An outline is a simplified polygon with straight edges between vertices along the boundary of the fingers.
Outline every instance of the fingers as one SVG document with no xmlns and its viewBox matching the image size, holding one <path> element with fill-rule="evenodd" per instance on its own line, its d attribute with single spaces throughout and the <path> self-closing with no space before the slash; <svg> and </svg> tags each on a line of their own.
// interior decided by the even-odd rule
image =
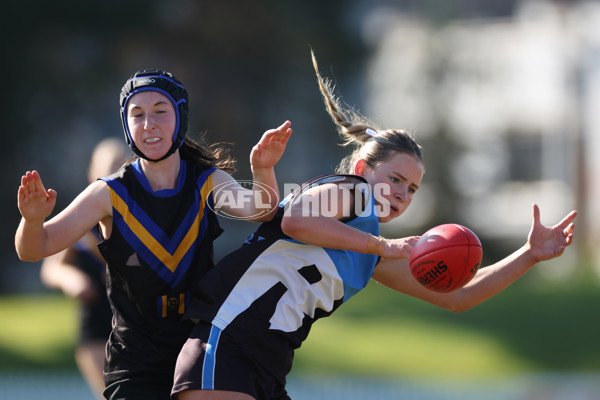
<svg viewBox="0 0 600 400">
<path fill-rule="evenodd" d="M 570 223 L 564 230 L 565 235 L 572 234 L 574 233 L 575 226 L 574 223 Z"/>
<path fill-rule="evenodd" d="M 23 195 L 26 195 L 35 191 L 35 181 L 32 172 L 28 171 L 21 178 L 21 185 L 20 189 L 22 189 Z"/>
<path fill-rule="evenodd" d="M 252 151 L 260 155 L 261 153 L 262 155 L 263 147 L 263 146 L 260 142 L 253 147 Z"/>
<path fill-rule="evenodd" d="M 572 211 L 557 224 L 554 227 L 554 229 L 562 234 L 564 246 L 562 247 L 567 247 L 573 243 L 574 236 L 575 224 L 572 222 L 577 215 L 577 211 Z"/>
<path fill-rule="evenodd" d="M 407 238 L 407 242 L 412 246 L 414 247 L 418 241 L 421 237 L 422 236 L 412 236 Z"/>
<path fill-rule="evenodd" d="M 287 143 L 292 132 L 291 125 L 291 121 L 286 121 L 277 128 L 273 129 L 267 130 L 263 136 L 263 140 L 274 141 L 280 142 L 284 144 Z"/>
<path fill-rule="evenodd" d="M 532 226 L 535 226 L 540 224 L 540 210 L 538 205 L 534 203 L 532 209 L 533 219 Z"/>
<path fill-rule="evenodd" d="M 18 199 L 17 197 L 18 202 L 22 202 L 24 199 L 26 195 L 26 191 L 25 186 L 24 188 L 22 184 L 18 189 Z"/>
<path fill-rule="evenodd" d="M 48 196 L 46 190 L 43 184 L 40 176 L 38 172 L 34 170 L 32 173 L 35 186 L 35 191 L 46 193 L 47 198 Z"/>
<path fill-rule="evenodd" d="M 50 200 L 56 199 L 57 195 L 57 192 L 53 189 L 48 189 L 48 191 L 46 193 L 46 197 Z"/>
<path fill-rule="evenodd" d="M 411 236 L 409 237 L 393 239 L 386 239 L 386 244 L 384 258 L 394 259 L 401 258 L 408 258 L 412 249 L 420 237 L 421 236 Z"/>
<path fill-rule="evenodd" d="M 277 128 L 276 127 L 275 131 L 280 132 L 285 132 L 289 130 L 291 126 L 291 122 L 288 120 L 287 119 L 284 123 Z"/>
<path fill-rule="evenodd" d="M 22 199 L 28 195 L 35 193 L 43 193 L 47 198 L 51 197 L 50 191 L 54 192 L 54 197 L 56 197 L 56 193 L 52 190 L 46 191 L 39 174 L 37 171 L 33 170 L 34 171 L 27 171 L 21 178 L 21 185 L 18 191 L 18 198 Z"/>
<path fill-rule="evenodd" d="M 555 226 L 559 227 L 564 228 L 570 225 L 573 225 L 572 222 L 575 218 L 577 215 L 577 211 L 572 211 Z"/>
<path fill-rule="evenodd" d="M 566 237 L 565 242 L 565 246 L 570 246 L 572 244 L 573 240 L 573 235 L 570 235 Z"/>
<path fill-rule="evenodd" d="M 288 120 L 287 120 L 276 129 L 281 131 L 289 129 L 291 125 L 291 122 Z"/>
<path fill-rule="evenodd" d="M 565 239 L 565 246 L 568 246 L 573 242 L 575 225 L 571 223 L 563 230 L 563 234 Z"/>
<path fill-rule="evenodd" d="M 566 227 L 570 227 L 572 233 L 574 226 L 572 223 L 578 214 L 577 211 L 573 210 L 558 223 L 553 227 L 556 228 L 561 229 L 566 231 Z M 538 204 L 533 204 L 533 226 L 541 224 L 540 217 L 540 210 Z"/>
<path fill-rule="evenodd" d="M 287 144 L 288 141 L 291 136 L 292 132 L 292 130 L 293 129 L 289 128 L 285 130 L 284 136 L 281 141 L 283 144 Z"/>
</svg>

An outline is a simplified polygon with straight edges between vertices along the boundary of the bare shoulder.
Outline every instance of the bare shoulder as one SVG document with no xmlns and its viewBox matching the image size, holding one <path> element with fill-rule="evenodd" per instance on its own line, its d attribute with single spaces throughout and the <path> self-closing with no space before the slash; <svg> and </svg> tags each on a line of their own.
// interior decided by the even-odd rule
<svg viewBox="0 0 600 400">
<path fill-rule="evenodd" d="M 213 187 L 216 187 L 223 184 L 228 183 L 235 182 L 235 179 L 228 173 L 220 169 L 216 169 L 213 175 Z"/>
<path fill-rule="evenodd" d="M 110 198 L 110 191 L 109 187 L 107 183 L 101 180 L 96 180 L 88 185 L 84 192 L 88 191 L 90 192 L 90 196 L 97 197 L 104 197 L 109 196 Z"/>
<path fill-rule="evenodd" d="M 107 184 L 107 183 L 101 180 L 97 180 L 89 184 L 73 203 L 84 205 L 88 208 L 97 210 L 99 216 L 103 218 L 112 214 L 112 206 L 111 193 Z"/>
</svg>

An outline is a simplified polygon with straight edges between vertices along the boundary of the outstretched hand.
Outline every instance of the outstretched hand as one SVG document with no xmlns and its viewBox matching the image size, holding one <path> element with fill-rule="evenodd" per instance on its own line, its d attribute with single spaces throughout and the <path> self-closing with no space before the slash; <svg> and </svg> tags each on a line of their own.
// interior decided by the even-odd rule
<svg viewBox="0 0 600 400">
<path fill-rule="evenodd" d="M 28 221 L 43 220 L 50 215 L 55 206 L 57 193 L 52 189 L 46 190 L 38 172 L 34 171 L 28 171 L 21 177 L 21 184 L 18 190 L 18 207 L 24 219 Z"/>
<path fill-rule="evenodd" d="M 540 210 L 537 204 L 533 204 L 533 217 L 532 226 L 528 236 L 528 244 L 530 247 L 531 253 L 538 262 L 551 259 L 559 256 L 564 252 L 565 248 L 571 244 L 573 240 L 574 230 L 574 226 L 573 221 L 577 215 L 577 211 L 572 211 L 556 225 L 549 227 L 542 225 L 540 221 Z"/>
<path fill-rule="evenodd" d="M 285 150 L 288 141 L 292 132 L 290 121 L 286 121 L 282 125 L 275 129 L 266 130 L 261 139 L 253 148 L 250 155 L 250 162 L 253 171 L 257 169 L 272 168 L 281 158 Z"/>
</svg>

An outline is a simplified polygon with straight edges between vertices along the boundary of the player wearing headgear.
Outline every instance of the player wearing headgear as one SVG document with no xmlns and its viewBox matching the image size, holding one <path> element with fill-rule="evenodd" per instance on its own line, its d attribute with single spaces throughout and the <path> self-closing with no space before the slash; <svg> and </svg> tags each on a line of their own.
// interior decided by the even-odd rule
<svg viewBox="0 0 600 400">
<path fill-rule="evenodd" d="M 200 276 L 212 267 L 212 243 L 221 231 L 214 211 L 222 211 L 232 216 L 255 221 L 269 220 L 276 210 L 279 195 L 273 167 L 282 156 L 291 132 L 289 121 L 266 132 L 251 152 L 250 159 L 255 185 L 250 189 L 243 188 L 226 172 L 234 170 L 233 160 L 224 154 L 224 148 L 203 146 L 186 137 L 188 113 L 187 93 L 183 85 L 170 73 L 159 70 L 144 70 L 136 73 L 125 83 L 120 97 L 121 115 L 126 141 L 138 156 L 114 174 L 91 183 L 68 207 L 52 219 L 45 221 L 55 207 L 56 191 L 45 189 L 37 172 L 28 172 L 22 177 L 18 195 L 18 204 L 23 218 L 15 236 L 16 251 L 22 260 L 34 261 L 60 251 L 72 245 L 88 231 L 98 224 L 104 240 L 98 246 L 108 266 L 107 291 L 113 312 L 113 327 L 107 346 L 104 379 L 107 386 L 104 392 L 106 399 L 169 399 L 176 357 L 190 330 L 191 324 L 182 320 L 192 289 Z M 220 197 L 247 199 L 244 203 L 219 202 Z"/>
<path fill-rule="evenodd" d="M 187 133 L 188 123 L 188 96 L 187 91 L 180 81 L 170 73 L 162 70 L 149 69 L 137 72 L 126 82 L 121 91 L 120 99 L 121 113 L 120 113 L 126 141 L 132 151 L 140 157 L 150 161 L 160 161 L 168 157 L 172 154 L 183 144 Z M 172 145 L 166 153 L 159 159 L 154 160 L 147 157 L 139 150 L 133 141 L 127 120 L 127 108 L 130 98 L 136 94 L 144 91 L 153 91 L 161 93 L 169 99 L 175 111 L 176 121 L 172 139 Z"/>
</svg>

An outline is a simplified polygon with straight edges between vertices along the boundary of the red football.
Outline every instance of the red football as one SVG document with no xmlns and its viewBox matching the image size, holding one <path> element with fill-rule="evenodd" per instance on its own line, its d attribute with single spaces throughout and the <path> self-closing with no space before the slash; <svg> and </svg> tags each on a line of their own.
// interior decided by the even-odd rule
<svg viewBox="0 0 600 400">
<path fill-rule="evenodd" d="M 429 289 L 438 292 L 450 292 L 463 286 L 472 279 L 480 267 L 482 259 L 482 246 L 480 240 L 470 229 L 458 224 L 443 224 L 429 230 L 423 234 L 410 253 L 410 271 L 420 284 Z"/>
</svg>

